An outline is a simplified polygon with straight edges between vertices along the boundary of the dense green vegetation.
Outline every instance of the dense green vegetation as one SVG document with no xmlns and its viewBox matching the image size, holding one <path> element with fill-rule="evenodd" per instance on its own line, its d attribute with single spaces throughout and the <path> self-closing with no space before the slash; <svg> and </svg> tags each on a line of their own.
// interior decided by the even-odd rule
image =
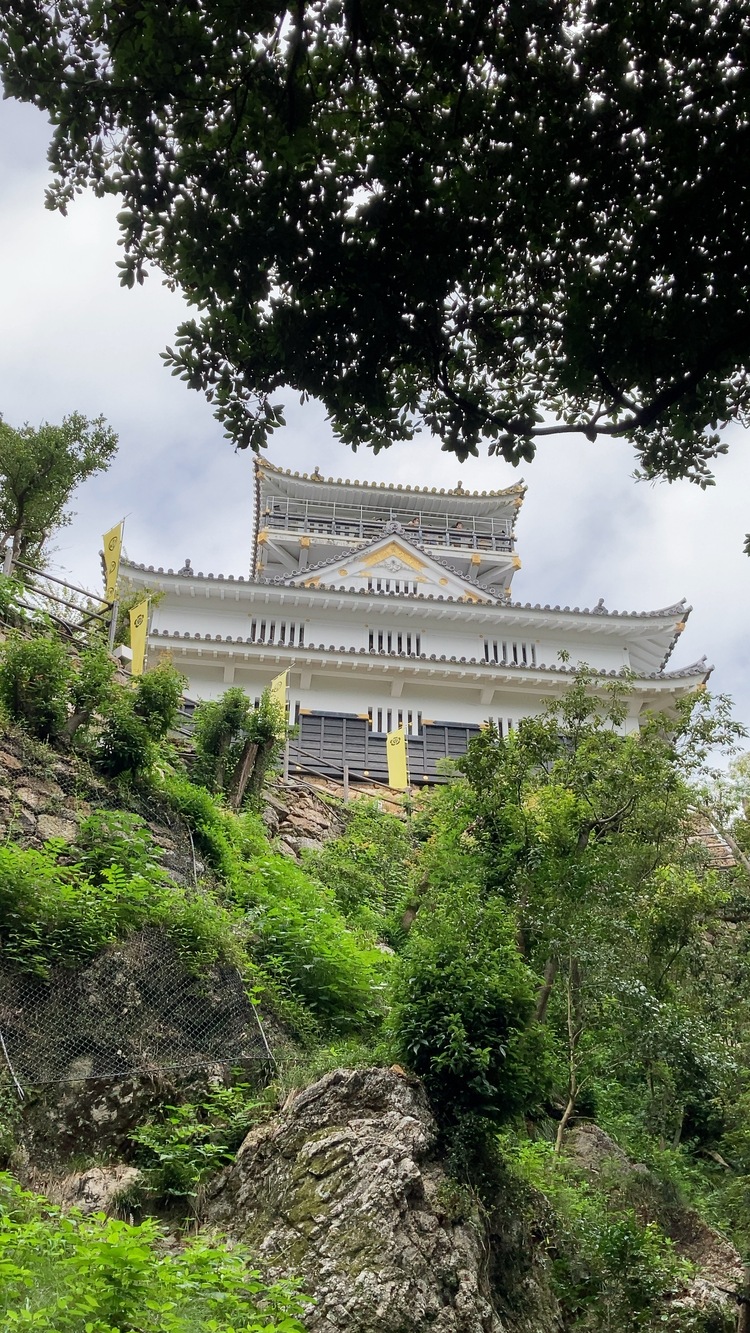
<svg viewBox="0 0 750 1333">
<path fill-rule="evenodd" d="M 287 729 L 285 712 L 266 689 L 262 695 L 259 706 L 255 709 L 241 687 L 231 687 L 219 700 L 202 702 L 196 710 L 194 735 L 195 757 L 193 778 L 211 791 L 223 794 L 232 808 L 239 809 L 246 800 L 257 803 L 267 770 L 283 747 L 283 738 Z"/>
<path fill-rule="evenodd" d="M 421 1075 L 432 1098 L 460 1209 L 461 1190 L 477 1191 L 490 1215 L 502 1198 L 515 1197 L 522 1212 L 538 1189 L 551 1203 L 552 1278 L 570 1330 L 666 1328 L 711 1333 L 726 1327 L 719 1314 L 676 1323 L 669 1302 L 689 1272 L 668 1238 L 670 1210 L 690 1202 L 750 1257 L 750 940 L 750 881 L 745 870 L 747 763 L 743 760 L 718 781 L 706 769 L 712 747 L 742 740 L 724 701 L 699 692 L 674 718 L 646 718 L 638 734 L 622 735 L 628 682 L 600 683 L 583 670 L 561 704 L 502 738 L 488 726 L 441 788 L 422 796 L 398 818 L 364 801 L 343 812 L 344 833 L 296 863 L 276 851 L 254 809 L 233 810 L 228 776 L 255 725 L 235 699 L 203 712 L 194 777 L 165 737 L 173 712 L 175 674 L 165 665 L 146 675 L 135 691 L 112 683 L 94 649 L 67 661 L 55 676 L 59 690 L 35 690 L 34 665 L 59 652 L 53 639 L 9 640 L 0 663 L 0 702 L 9 721 L 52 744 L 79 750 L 81 766 L 107 767 L 102 741 L 122 707 L 147 730 L 149 745 L 134 785 L 132 765 L 120 765 L 111 804 L 82 820 L 76 842 L 28 850 L 8 840 L 0 849 L 0 945 L 16 967 L 41 973 L 54 964 L 73 966 L 146 924 L 165 929 L 189 967 L 202 969 L 223 958 L 236 963 L 254 1000 L 283 1023 L 290 1043 L 273 1087 L 263 1091 L 239 1083 L 157 1109 L 131 1136 L 145 1184 L 130 1209 L 164 1208 L 176 1217 L 193 1212 L 203 1184 L 234 1153 L 247 1127 L 272 1110 L 276 1096 L 339 1063 L 397 1060 Z M 593 1120 L 644 1168 L 649 1205 L 630 1179 L 590 1181 L 566 1156 L 566 1127 Z M 206 871 L 190 888 L 175 884 L 161 867 L 145 814 L 183 820 Z M 697 810 L 711 814 L 740 850 L 736 869 L 718 873 L 697 833 Z M 34 1224 L 50 1246 L 98 1236 L 103 1224 L 42 1217 L 35 1203 Z M 215 1324 L 175 1323 L 173 1328 L 255 1328 L 227 1318 Z M 106 1243 L 141 1245 L 126 1230 Z M 20 1213 L 5 1222 L 11 1248 Z M 77 712 L 87 714 L 79 729 L 68 725 Z"/>
<path fill-rule="evenodd" d="M 185 679 L 167 662 L 126 685 L 115 680 L 116 667 L 101 639 L 94 637 L 90 643 L 75 653 L 52 633 L 45 633 L 44 618 L 40 624 L 26 626 L 26 633 L 13 632 L 4 644 L 0 662 L 0 706 L 11 719 L 23 725 L 33 737 L 61 745 L 75 744 L 106 776 L 135 778 L 151 770 L 157 757 L 155 746 L 174 725 Z"/>
<path fill-rule="evenodd" d="M 302 1306 L 290 1283 L 266 1284 L 252 1268 L 240 1247 L 229 1249 L 194 1238 L 175 1254 L 162 1250 L 160 1225 L 148 1217 L 139 1226 L 99 1215 L 86 1219 L 73 1211 L 64 1213 L 18 1187 L 8 1175 L 0 1175 L 0 1317 L 4 1330 L 47 1330 L 51 1333 L 214 1333 L 302 1333 L 298 1316 Z"/>
</svg>

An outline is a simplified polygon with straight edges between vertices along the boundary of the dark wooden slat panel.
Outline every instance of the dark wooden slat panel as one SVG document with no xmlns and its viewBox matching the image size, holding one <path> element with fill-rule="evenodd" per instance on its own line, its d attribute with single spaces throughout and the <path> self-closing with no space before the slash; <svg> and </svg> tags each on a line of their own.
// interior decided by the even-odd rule
<svg viewBox="0 0 750 1333">
<path fill-rule="evenodd" d="M 290 762 L 293 768 L 308 767 L 340 779 L 346 764 L 355 776 L 365 773 L 387 783 L 386 737 L 371 731 L 367 720 L 354 714 L 313 712 L 300 715 L 298 737 L 290 743 Z M 447 722 L 425 724 L 420 737 L 408 737 L 410 774 L 414 782 L 442 780 L 436 768 L 442 758 L 459 758 L 465 752 L 471 737 L 478 733 L 479 727 Z"/>
</svg>

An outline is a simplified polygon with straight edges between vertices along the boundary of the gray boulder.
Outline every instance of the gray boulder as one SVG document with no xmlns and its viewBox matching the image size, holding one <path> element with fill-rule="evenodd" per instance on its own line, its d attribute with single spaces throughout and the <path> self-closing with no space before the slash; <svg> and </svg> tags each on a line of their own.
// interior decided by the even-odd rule
<svg viewBox="0 0 750 1333">
<path fill-rule="evenodd" d="M 207 1204 L 208 1220 L 222 1231 L 251 1245 L 263 1267 L 274 1275 L 298 1274 L 315 1301 L 305 1320 L 311 1333 L 461 1333 L 505 1333 L 506 1327 L 492 1301 L 486 1230 L 476 1211 L 456 1219 L 449 1182 L 441 1165 L 430 1157 L 437 1130 L 422 1087 L 395 1069 L 336 1070 L 295 1096 L 272 1122 L 249 1133 L 234 1162 L 214 1185 Z"/>
</svg>

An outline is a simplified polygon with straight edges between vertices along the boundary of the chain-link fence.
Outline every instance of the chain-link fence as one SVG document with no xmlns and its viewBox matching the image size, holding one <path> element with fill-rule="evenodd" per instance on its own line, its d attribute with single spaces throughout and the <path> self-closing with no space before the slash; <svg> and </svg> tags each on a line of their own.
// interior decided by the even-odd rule
<svg viewBox="0 0 750 1333">
<path fill-rule="evenodd" d="M 0 1049 L 20 1086 L 89 1079 L 112 1079 L 134 1073 L 153 1074 L 165 1071 L 242 1063 L 251 1060 L 273 1060 L 259 1016 L 247 997 L 241 977 L 233 966 L 218 965 L 197 975 L 190 971 L 165 933 L 149 928 L 102 952 L 81 969 L 54 968 L 47 977 L 36 977 L 0 961 Z"/>
</svg>

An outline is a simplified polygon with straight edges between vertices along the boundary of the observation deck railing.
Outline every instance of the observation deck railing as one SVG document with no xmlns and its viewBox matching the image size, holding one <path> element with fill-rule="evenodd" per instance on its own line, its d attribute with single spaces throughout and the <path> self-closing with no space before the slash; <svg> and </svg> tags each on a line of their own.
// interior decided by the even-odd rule
<svg viewBox="0 0 750 1333">
<path fill-rule="evenodd" d="M 425 523 L 406 522 L 402 524 L 404 534 L 420 544 L 444 548 L 512 552 L 514 543 L 508 528 L 497 530 L 477 528 L 475 521 L 469 520 L 459 526 L 442 523 L 426 516 Z M 387 522 L 399 521 L 385 517 L 381 520 L 349 518 L 311 514 L 307 516 L 273 512 L 262 515 L 261 526 L 272 530 L 321 536 L 341 537 L 353 541 L 371 541 L 385 534 Z"/>
</svg>

